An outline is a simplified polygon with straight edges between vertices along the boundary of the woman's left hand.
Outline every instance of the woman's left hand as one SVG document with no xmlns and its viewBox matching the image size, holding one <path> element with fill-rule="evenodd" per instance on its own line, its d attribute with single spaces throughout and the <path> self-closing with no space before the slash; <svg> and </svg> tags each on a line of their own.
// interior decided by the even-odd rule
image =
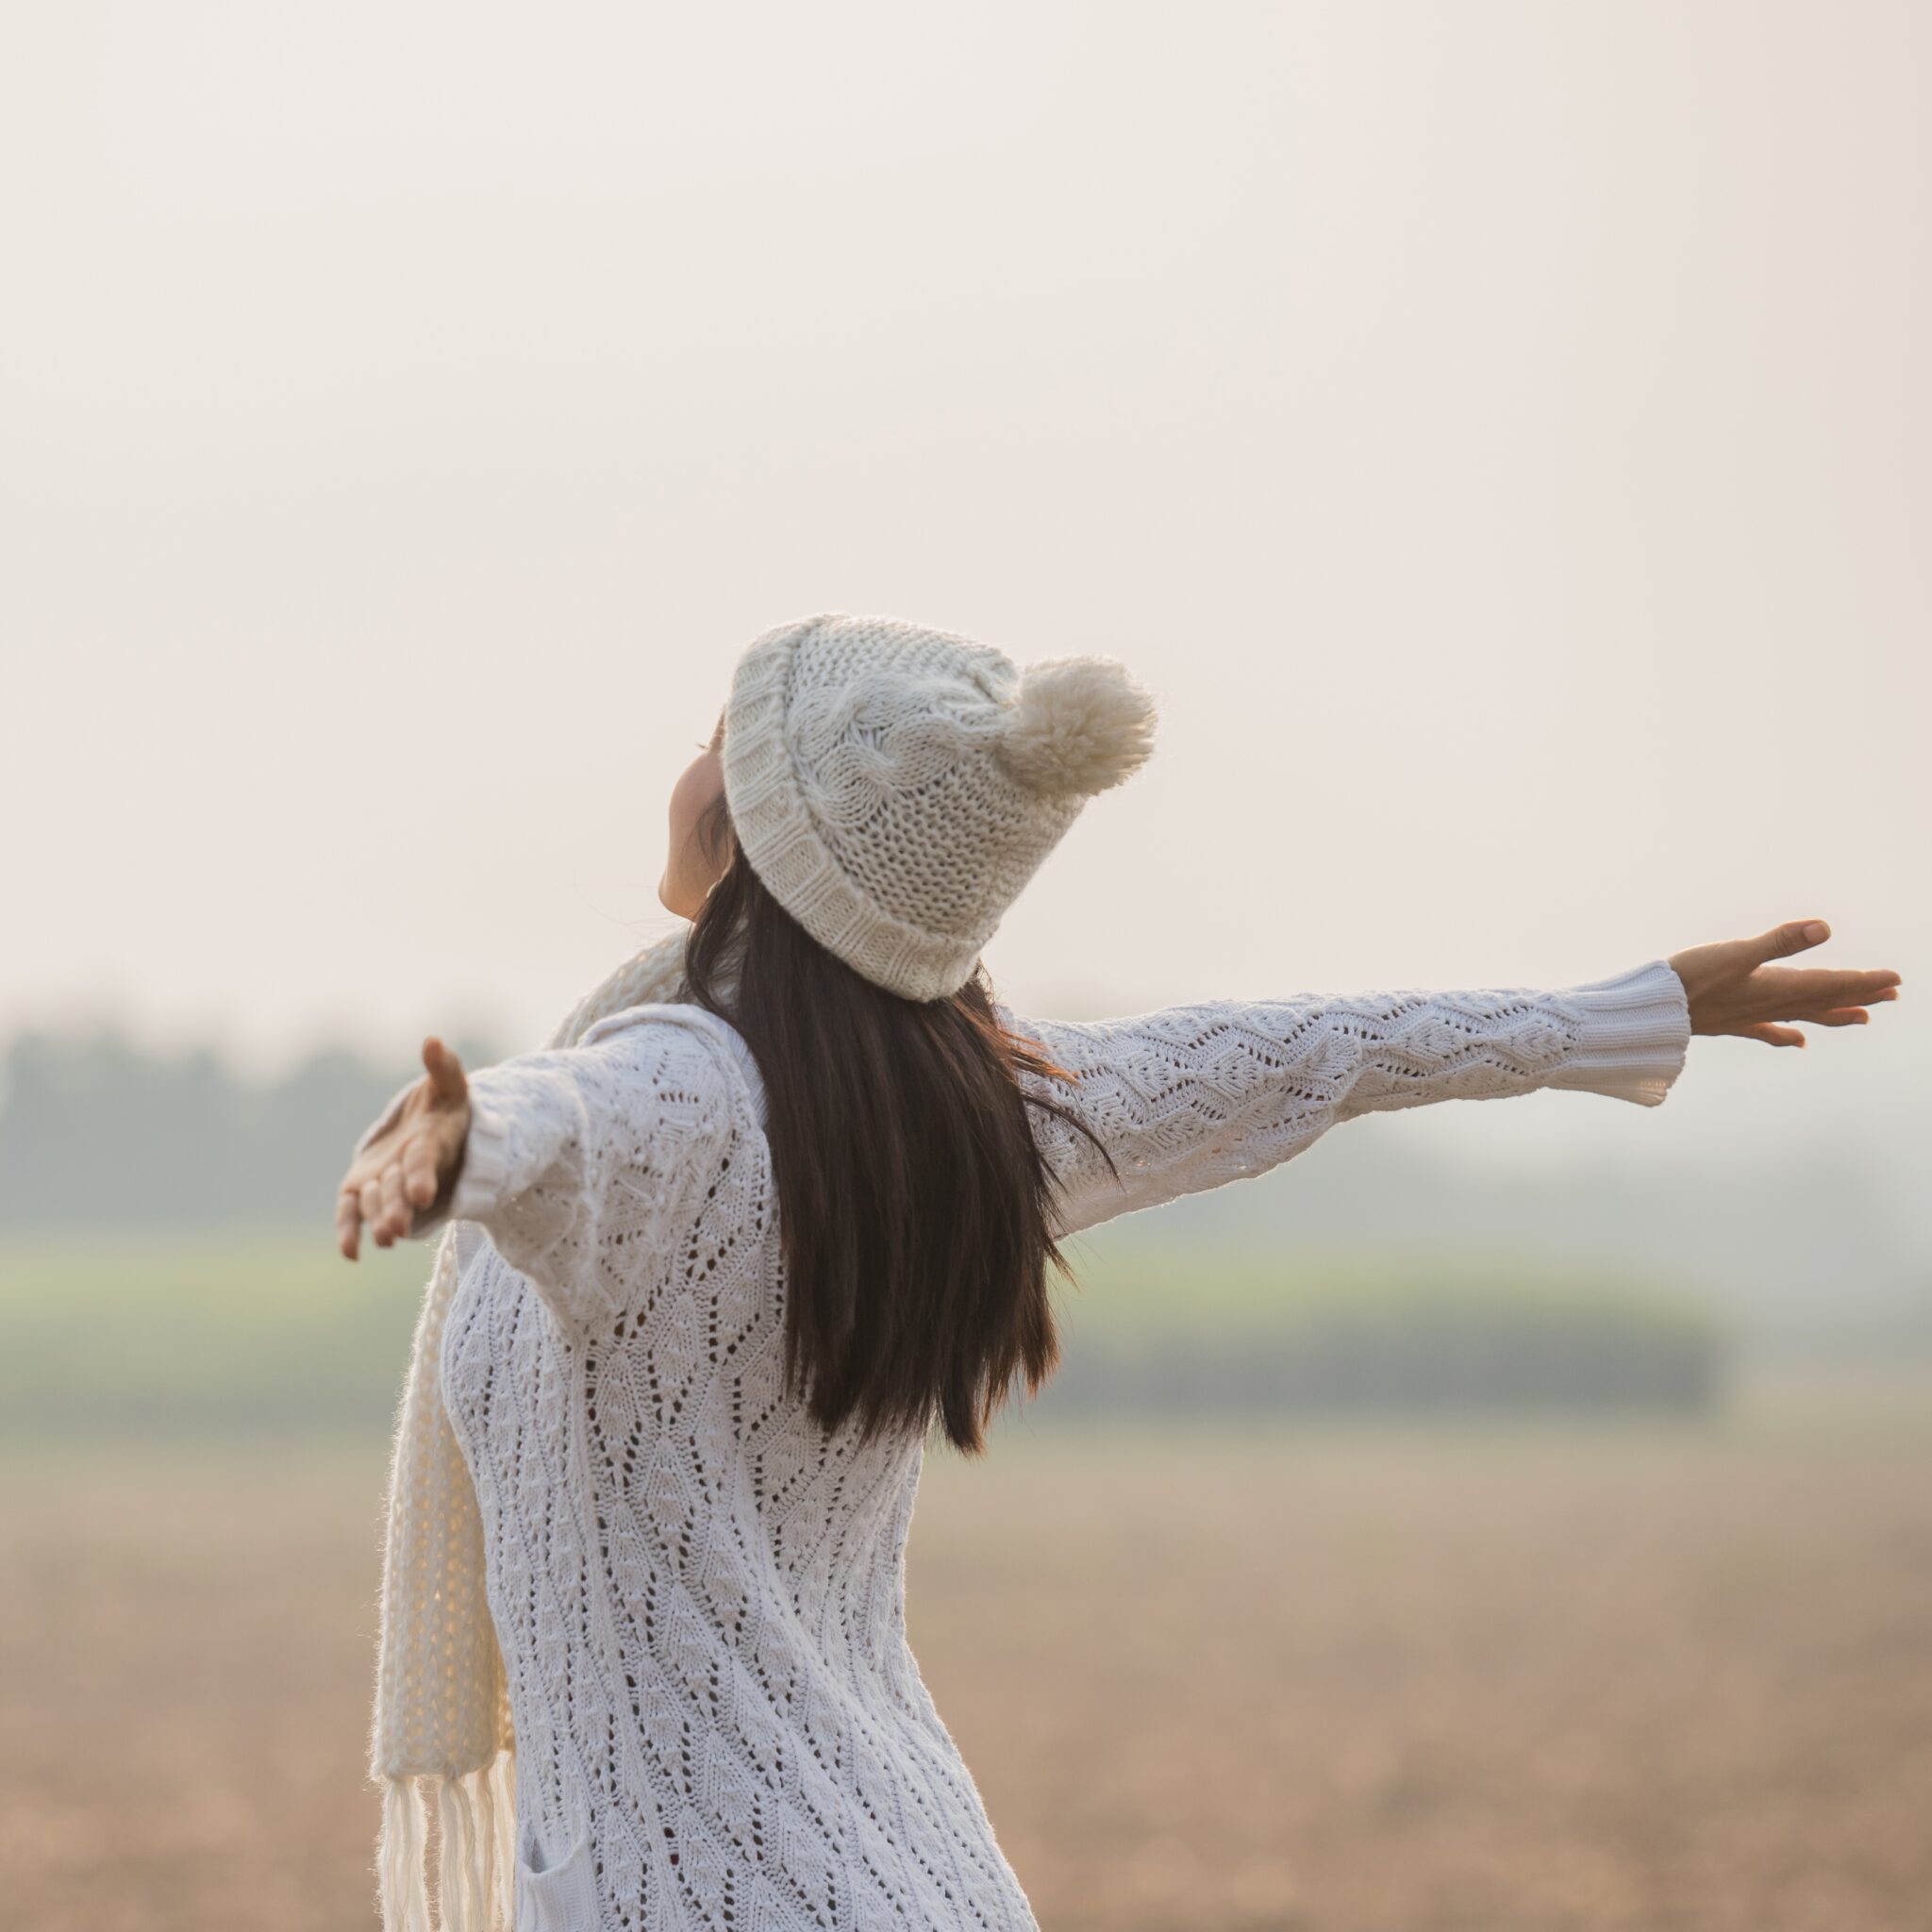
<svg viewBox="0 0 1932 1932">
<path fill-rule="evenodd" d="M 1752 938 L 1692 947 L 1670 956 L 1668 962 L 1686 989 L 1691 1034 L 1740 1036 L 1779 1047 L 1806 1047 L 1807 1038 L 1790 1021 L 1831 1026 L 1868 1024 L 1871 1005 L 1896 1000 L 1902 976 L 1893 969 L 1791 969 L 1774 962 L 1824 942 L 1831 931 L 1823 920 L 1792 920 Z"/>
<path fill-rule="evenodd" d="M 364 1144 L 359 1145 L 339 1190 L 336 1219 L 339 1246 L 345 1258 L 357 1260 L 362 1224 L 366 1223 L 375 1244 L 386 1248 L 408 1234 L 418 1208 L 430 1208 L 453 1191 L 461 1165 L 470 1122 L 466 1077 L 458 1056 L 434 1035 L 424 1041 L 425 1076 L 408 1091 Z"/>
</svg>

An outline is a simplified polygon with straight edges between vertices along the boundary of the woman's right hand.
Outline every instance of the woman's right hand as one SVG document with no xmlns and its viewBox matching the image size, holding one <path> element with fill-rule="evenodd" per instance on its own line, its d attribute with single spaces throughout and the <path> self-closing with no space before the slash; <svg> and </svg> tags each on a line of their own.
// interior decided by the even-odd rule
<svg viewBox="0 0 1932 1932">
<path fill-rule="evenodd" d="M 359 1143 L 339 1191 L 336 1218 L 339 1246 L 345 1258 L 357 1260 L 362 1224 L 366 1222 L 375 1244 L 386 1248 L 408 1234 L 417 1208 L 430 1208 L 449 1198 L 460 1171 L 471 1120 L 466 1077 L 458 1057 L 434 1035 L 424 1041 L 425 1074 Z"/>
<path fill-rule="evenodd" d="M 1772 963 L 1823 942 L 1830 937 L 1828 924 L 1817 919 L 1785 923 L 1756 938 L 1702 945 L 1670 956 L 1668 962 L 1684 985 L 1689 999 L 1691 1034 L 1730 1034 L 1778 1046 L 1805 1047 L 1807 1038 L 1786 1021 L 1835 1026 L 1867 1024 L 1869 1005 L 1895 999 L 1902 975 L 1891 970 L 1793 969 Z"/>
</svg>

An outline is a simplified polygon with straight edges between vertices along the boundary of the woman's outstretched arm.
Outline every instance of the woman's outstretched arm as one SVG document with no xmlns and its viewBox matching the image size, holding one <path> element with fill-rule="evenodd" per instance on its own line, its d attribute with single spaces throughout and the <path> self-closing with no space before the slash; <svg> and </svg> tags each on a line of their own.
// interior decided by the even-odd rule
<svg viewBox="0 0 1932 1932">
<path fill-rule="evenodd" d="M 1684 988 L 1661 958 L 1607 980 L 1567 990 L 1395 991 L 1215 1001 L 1096 1023 L 1008 1020 L 1074 1080 L 1029 1080 L 1032 1091 L 1072 1110 L 1110 1155 L 1119 1178 L 1078 1127 L 1034 1108 L 1035 1130 L 1060 1187 L 1059 1229 L 1069 1233 L 1127 1212 L 1262 1173 L 1301 1152 L 1339 1122 L 1365 1113 L 1453 1099 L 1500 1098 L 1555 1086 L 1593 1091 L 1651 1107 L 1661 1103 L 1683 1064 L 1690 1028 Z"/>
<path fill-rule="evenodd" d="M 696 1029 L 675 1022 L 627 1016 L 574 1046 L 526 1054 L 466 1074 L 454 1054 L 434 1038 L 425 1041 L 425 1074 L 403 1088 L 358 1142 L 338 1197 L 338 1246 L 353 1260 L 364 1223 L 379 1246 L 435 1234 L 445 1220 L 475 1221 L 568 1327 L 618 1313 L 659 1246 L 661 1230 L 703 1187 L 732 1129 L 728 1080 L 714 1045 Z"/>
<path fill-rule="evenodd" d="M 1692 1032 L 1738 1032 L 1780 1045 L 1804 1039 L 1775 1021 L 1801 1018 L 1837 1025 L 1863 1019 L 1866 1001 L 1894 997 L 1895 973 L 1793 972 L 1769 966 L 1768 960 L 1822 941 L 1800 921 L 1760 937 L 1649 960 L 1608 978 L 1557 990 L 1402 991 L 1205 1003 L 1099 1023 L 1036 1021 L 1001 1013 L 1013 1031 L 1035 1040 L 1072 1081 L 1025 1076 L 1029 1090 L 1073 1111 L 1111 1156 L 1114 1169 L 1077 1126 L 1033 1108 L 1035 1130 L 1060 1187 L 1059 1229 L 1067 1234 L 1141 1208 L 1259 1174 L 1293 1157 L 1341 1120 L 1448 1099 L 1501 1098 L 1549 1089 L 1593 1091 L 1649 1107 L 1662 1103 L 1682 1067 Z"/>
</svg>

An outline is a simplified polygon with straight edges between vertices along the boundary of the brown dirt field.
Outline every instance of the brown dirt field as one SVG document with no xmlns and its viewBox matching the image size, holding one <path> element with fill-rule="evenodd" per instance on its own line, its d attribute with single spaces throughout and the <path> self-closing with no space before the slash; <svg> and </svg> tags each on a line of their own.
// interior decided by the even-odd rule
<svg viewBox="0 0 1932 1932">
<path fill-rule="evenodd" d="M 1047 1932 L 1920 1932 L 1932 1924 L 1932 1441 L 1924 1431 L 1549 1431 L 1055 1439 L 1020 1422 L 980 1467 L 932 1455 L 913 1531 L 908 1609 L 914 1650 Z M 360 1779 L 379 1567 L 380 1444 L 343 1450 L 9 1451 L 0 1472 L 0 1924 L 36 1932 L 368 1932 L 375 1795 Z"/>
</svg>

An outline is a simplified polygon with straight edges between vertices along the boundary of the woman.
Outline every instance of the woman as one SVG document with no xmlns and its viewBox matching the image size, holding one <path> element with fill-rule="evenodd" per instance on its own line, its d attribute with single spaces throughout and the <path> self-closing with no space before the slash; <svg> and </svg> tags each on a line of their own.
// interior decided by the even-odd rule
<svg viewBox="0 0 1932 1932">
<path fill-rule="evenodd" d="M 381 1891 L 387 1924 L 427 1928 L 421 1796 L 437 1796 L 443 1924 L 535 1928 L 1033 1927 L 1027 1902 L 905 1641 L 904 1551 L 929 1425 L 968 1454 L 1015 1382 L 1033 1391 L 1058 1359 L 1046 1279 L 1064 1236 L 1116 1215 L 1269 1169 L 1362 1112 L 1564 1088 L 1659 1105 L 1695 1032 L 1804 1045 L 1792 1021 L 1857 1024 L 1899 985 L 1895 972 L 1799 971 L 1774 962 L 1827 937 L 1816 921 L 1655 959 L 1582 987 L 1220 1001 L 1083 1025 L 1017 1018 L 992 999 L 978 957 L 1007 907 L 1091 796 L 1128 776 L 1151 750 L 1153 705 L 1115 663 L 1070 658 L 1018 673 L 1002 655 L 953 635 L 835 613 L 770 630 L 740 660 L 716 733 L 674 789 L 662 903 L 692 924 L 587 1000 L 548 1049 L 468 1074 L 441 1041 L 359 1145 L 338 1197 L 341 1253 L 444 1228 L 392 1469 L 374 1769 L 387 1782 Z"/>
</svg>

